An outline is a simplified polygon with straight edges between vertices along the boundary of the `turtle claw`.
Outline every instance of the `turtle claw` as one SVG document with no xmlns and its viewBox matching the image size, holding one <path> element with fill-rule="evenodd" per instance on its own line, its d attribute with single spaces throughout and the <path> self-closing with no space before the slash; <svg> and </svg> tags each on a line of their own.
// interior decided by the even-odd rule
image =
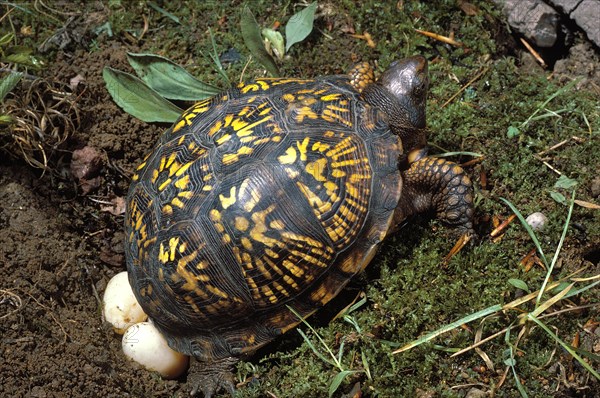
<svg viewBox="0 0 600 398">
<path fill-rule="evenodd" d="M 208 363 L 203 361 L 195 360 L 191 364 L 188 377 L 188 383 L 191 387 L 190 396 L 195 397 L 201 390 L 203 398 L 212 398 L 219 390 L 224 389 L 229 392 L 233 397 L 236 389 L 233 375 L 230 368 L 238 361 L 233 358 L 225 358 Z"/>
</svg>

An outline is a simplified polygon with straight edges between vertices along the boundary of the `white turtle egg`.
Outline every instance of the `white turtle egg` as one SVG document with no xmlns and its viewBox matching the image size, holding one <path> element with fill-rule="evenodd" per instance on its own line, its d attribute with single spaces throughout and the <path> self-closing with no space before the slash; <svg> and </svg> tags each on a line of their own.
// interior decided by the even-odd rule
<svg viewBox="0 0 600 398">
<path fill-rule="evenodd" d="M 168 345 L 167 341 L 151 322 L 140 322 L 128 328 L 123 337 L 122 346 L 124 354 L 129 358 L 135 361 L 150 371 L 156 371 L 164 378 L 171 379 L 176 378 L 182 374 L 187 368 L 189 361 L 189 357 L 171 349 Z"/>
<path fill-rule="evenodd" d="M 103 316 L 105 320 L 111 324 L 117 333 L 122 334 L 132 325 L 146 320 L 147 316 L 137 301 L 128 280 L 127 272 L 125 271 L 114 276 L 107 285 L 103 299 Z"/>
</svg>

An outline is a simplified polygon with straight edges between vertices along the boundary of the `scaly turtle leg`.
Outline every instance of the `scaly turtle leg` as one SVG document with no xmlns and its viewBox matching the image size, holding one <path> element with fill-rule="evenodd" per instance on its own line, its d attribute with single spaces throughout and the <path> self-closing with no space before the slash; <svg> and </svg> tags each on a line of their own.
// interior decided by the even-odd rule
<svg viewBox="0 0 600 398">
<path fill-rule="evenodd" d="M 358 92 L 362 92 L 367 86 L 375 82 L 374 72 L 371 66 L 368 62 L 362 62 L 353 66 L 348 73 L 350 79 L 350 83 Z"/>
<path fill-rule="evenodd" d="M 408 157 L 409 165 L 407 169 L 402 171 L 403 181 L 402 195 L 394 215 L 395 225 L 398 225 L 411 215 L 432 210 L 436 212 L 436 217 L 457 230 L 462 236 L 457 244 L 450 253 L 450 257 L 460 250 L 470 239 L 474 234 L 472 221 L 474 212 L 473 205 L 473 190 L 471 181 L 462 168 L 458 165 L 450 161 L 425 156 L 425 150 L 411 152 Z"/>
<path fill-rule="evenodd" d="M 234 377 L 232 371 L 233 366 L 239 361 L 235 358 L 229 357 L 218 360 L 207 362 L 194 359 L 191 363 L 188 375 L 188 384 L 191 388 L 190 396 L 194 396 L 200 391 L 202 391 L 204 398 L 210 398 L 223 387 L 226 390 L 233 396 L 235 392 L 235 386 Z"/>
</svg>

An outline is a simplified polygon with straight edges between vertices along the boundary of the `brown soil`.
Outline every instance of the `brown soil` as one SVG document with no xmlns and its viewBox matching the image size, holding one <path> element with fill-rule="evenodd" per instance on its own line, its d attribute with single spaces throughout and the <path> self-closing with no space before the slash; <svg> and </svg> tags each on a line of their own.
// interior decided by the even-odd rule
<svg viewBox="0 0 600 398">
<path fill-rule="evenodd" d="M 65 148 L 69 153 L 85 144 L 100 149 L 106 159 L 100 173 L 100 188 L 88 196 L 82 196 L 71 178 L 66 178 L 68 165 L 58 163 L 44 176 L 24 163 L 4 157 L 0 163 L 0 327 L 2 333 L 0 363 L 0 396 L 13 397 L 130 396 L 171 395 L 167 390 L 178 389 L 179 383 L 162 381 L 147 371 L 139 370 L 121 355 L 120 342 L 111 329 L 102 323 L 100 313 L 100 297 L 109 279 L 124 268 L 122 218 L 101 210 L 102 202 L 125 195 L 132 166 L 148 151 L 161 128 L 147 125 L 125 114 L 111 101 L 102 81 L 101 69 L 104 65 L 123 66 L 125 50 L 110 47 L 95 53 L 80 52 L 71 59 L 57 59 L 48 73 L 59 81 L 68 81 L 79 73 L 85 78 L 79 108 L 83 110 L 83 124 Z"/>
<path fill-rule="evenodd" d="M 43 175 L 23 162 L 2 154 L 0 168 L 0 397 L 57 397 L 88 396 L 109 397 L 186 396 L 183 380 L 165 381 L 125 360 L 120 350 L 120 340 L 100 319 L 100 297 L 109 279 L 124 269 L 122 217 L 102 210 L 103 202 L 125 195 L 132 169 L 150 149 L 163 127 L 145 124 L 127 115 L 112 102 L 104 86 L 101 69 L 106 65 L 126 70 L 125 52 L 137 49 L 110 41 L 95 52 L 79 50 L 69 54 L 60 51 L 45 74 L 58 81 L 67 82 L 78 74 L 84 77 L 78 104 L 83 116 L 81 127 L 66 144 L 64 159 L 56 158 L 52 171 Z M 86 145 L 100 149 L 104 158 L 100 188 L 85 196 L 68 173 L 71 152 Z"/>
</svg>

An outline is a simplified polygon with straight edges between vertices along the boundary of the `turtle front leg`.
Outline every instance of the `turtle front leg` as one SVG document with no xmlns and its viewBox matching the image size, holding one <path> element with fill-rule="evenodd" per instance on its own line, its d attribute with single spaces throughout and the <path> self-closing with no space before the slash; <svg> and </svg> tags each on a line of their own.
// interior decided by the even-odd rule
<svg viewBox="0 0 600 398">
<path fill-rule="evenodd" d="M 402 171 L 403 181 L 403 187 L 402 194 L 394 215 L 395 225 L 399 225 L 408 217 L 414 214 L 434 210 L 437 218 L 453 227 L 467 239 L 462 245 L 463 246 L 474 233 L 472 220 L 474 211 L 473 206 L 473 187 L 470 179 L 459 165 L 446 160 L 429 157 L 423 157 L 412 162 L 406 170 Z"/>
<path fill-rule="evenodd" d="M 191 363 L 188 375 L 188 384 L 191 388 L 190 396 L 195 396 L 200 390 L 205 398 L 210 398 L 222 388 L 226 389 L 233 397 L 235 390 L 234 376 L 232 372 L 233 366 L 239 361 L 235 358 L 229 357 L 218 360 L 207 362 L 195 359 Z"/>
</svg>

